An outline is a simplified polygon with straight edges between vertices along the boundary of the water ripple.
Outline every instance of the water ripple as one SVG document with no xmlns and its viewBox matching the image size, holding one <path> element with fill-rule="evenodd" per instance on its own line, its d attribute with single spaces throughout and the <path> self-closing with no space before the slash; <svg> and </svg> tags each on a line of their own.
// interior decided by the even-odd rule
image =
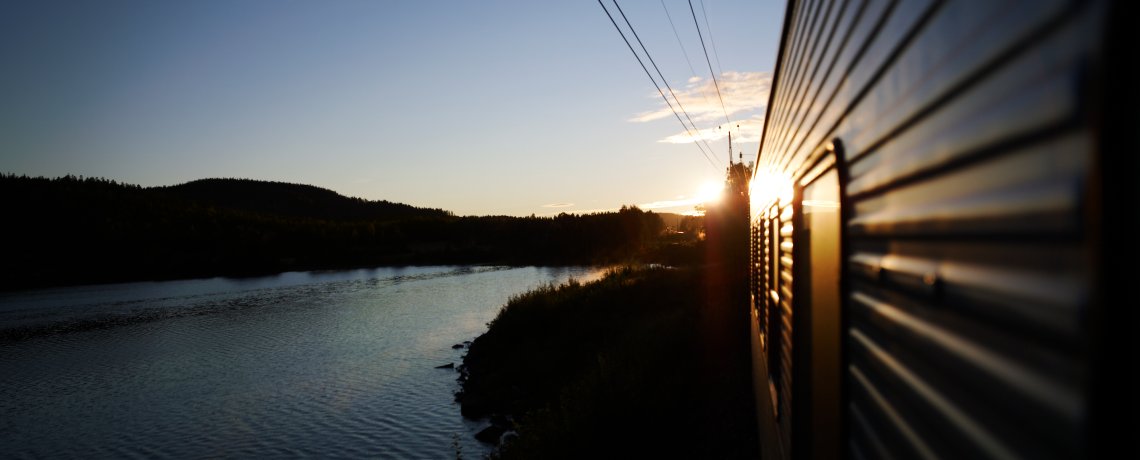
<svg viewBox="0 0 1140 460">
<path fill-rule="evenodd" d="M 261 279 L 230 280 L 218 279 L 50 290 L 0 295 L 0 415 L 0 450 L 5 458 L 200 458 L 204 457 L 453 458 L 457 447 L 470 459 L 487 452 L 472 436 L 479 425 L 462 419 L 453 400 L 456 372 L 434 367 L 458 360 L 461 353 L 450 346 L 477 336 L 509 296 L 544 283 L 596 276 L 598 270 L 488 267 L 409 267 L 397 269 L 296 273 Z"/>
</svg>

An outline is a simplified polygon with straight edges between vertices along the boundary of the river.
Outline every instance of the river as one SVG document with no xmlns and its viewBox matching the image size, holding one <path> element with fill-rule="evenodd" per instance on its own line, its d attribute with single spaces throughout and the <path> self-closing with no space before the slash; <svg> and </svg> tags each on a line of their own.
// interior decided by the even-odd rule
<svg viewBox="0 0 1140 460">
<path fill-rule="evenodd" d="M 457 371 L 435 367 L 460 362 L 464 350 L 452 347 L 479 335 L 509 297 L 546 283 L 561 283 L 572 277 L 584 282 L 602 276 L 598 268 L 438 266 L 288 273 L 265 277 L 234 279 L 222 278 L 70 287 L 0 294 L 0 450 L 5 458 L 88 457 L 181 458 L 319 457 L 326 458 L 480 458 L 489 450 L 473 436 L 486 422 L 463 420 L 454 399 Z"/>
</svg>

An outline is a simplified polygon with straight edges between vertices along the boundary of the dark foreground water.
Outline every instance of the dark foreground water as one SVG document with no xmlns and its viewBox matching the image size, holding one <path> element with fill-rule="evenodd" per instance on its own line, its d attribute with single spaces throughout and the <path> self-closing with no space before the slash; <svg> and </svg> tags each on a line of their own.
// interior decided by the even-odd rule
<svg viewBox="0 0 1140 460">
<path fill-rule="evenodd" d="M 0 294 L 0 457 L 232 458 L 275 457 L 419 458 L 480 458 L 488 449 L 472 437 L 483 425 L 463 419 L 453 398 L 457 373 L 434 366 L 458 362 L 463 352 L 451 346 L 478 336 L 510 296 L 545 283 L 594 279 L 602 273 L 594 268 L 412 267 L 326 272 L 298 272 L 260 278 L 195 280 L 80 287 Z"/>
</svg>

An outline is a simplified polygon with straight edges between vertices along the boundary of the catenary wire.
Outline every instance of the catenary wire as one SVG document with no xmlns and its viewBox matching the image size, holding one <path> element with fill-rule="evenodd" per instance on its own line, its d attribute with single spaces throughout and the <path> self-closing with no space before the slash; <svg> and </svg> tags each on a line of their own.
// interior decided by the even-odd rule
<svg viewBox="0 0 1140 460">
<path fill-rule="evenodd" d="M 710 73 L 712 77 L 723 112 L 727 123 L 731 124 L 731 121 L 728 116 L 724 104 L 719 85 L 717 81 L 715 72 L 713 70 L 703 38 L 703 36 L 700 31 L 699 23 L 692 4 L 692 0 L 688 0 L 688 2 L 693 19 L 698 32 L 702 46 L 702 50 L 706 58 L 706 62 L 708 65 Z"/>
<path fill-rule="evenodd" d="M 720 62 L 715 41 L 708 18 L 708 15 L 705 6 L 704 0 L 698 0 L 702 7 L 702 13 L 708 34 L 710 38 L 710 44 L 713 50 L 713 60 L 717 60 L 717 65 L 716 67 L 719 74 L 723 75 L 723 69 Z"/>
<path fill-rule="evenodd" d="M 664 0 L 659 0 L 662 6 L 679 45 L 693 77 L 698 75 L 689 57 L 675 25 L 672 19 Z M 712 104 L 708 97 L 708 94 L 704 86 L 699 88 L 703 98 L 705 99 L 705 103 L 711 106 Z"/>
<path fill-rule="evenodd" d="M 693 121 L 677 96 L 653 59 L 642 41 L 620 6 L 616 0 L 613 0 L 614 5 L 616 6 L 623 19 L 638 42 L 646 57 L 654 68 L 658 76 L 665 85 L 683 115 L 695 131 L 700 135 L 700 130 Z M 713 151 L 703 136 L 699 139 L 710 153 Z"/>
<path fill-rule="evenodd" d="M 598 0 L 599 5 L 601 6 L 608 17 L 623 39 L 627 46 L 633 54 L 662 97 L 666 102 L 677 119 L 682 125 L 691 138 L 696 139 L 689 128 L 684 122 L 649 71 L 624 34 L 602 1 Z M 719 170 L 719 167 L 699 143 L 693 142 L 713 168 Z"/>
</svg>

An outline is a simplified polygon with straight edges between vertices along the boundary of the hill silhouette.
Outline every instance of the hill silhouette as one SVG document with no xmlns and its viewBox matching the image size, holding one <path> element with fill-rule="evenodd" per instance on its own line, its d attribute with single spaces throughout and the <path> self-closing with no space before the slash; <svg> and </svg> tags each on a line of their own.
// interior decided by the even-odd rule
<svg viewBox="0 0 1140 460">
<path fill-rule="evenodd" d="M 416 217 L 445 217 L 453 214 L 441 209 L 420 208 L 406 204 L 390 202 L 385 200 L 371 201 L 353 197 L 346 197 L 334 191 L 310 185 L 245 179 L 229 179 L 214 178 L 197 180 L 173 186 L 157 187 L 152 190 L 170 196 L 204 205 L 256 213 L 295 217 L 301 217 L 336 220 L 357 220 L 378 219 L 385 220 Z"/>
<path fill-rule="evenodd" d="M 0 290 L 75 284 L 219 276 L 245 276 L 287 271 L 391 265 L 467 264 L 547 265 L 616 263 L 641 257 L 653 249 L 665 228 L 659 215 L 630 206 L 615 212 L 545 217 L 457 216 L 445 210 L 341 196 L 333 191 L 308 185 L 240 179 L 204 179 L 173 186 L 145 187 L 99 178 L 65 176 L 54 179 L 0 174 L 0 205 L 5 213 L 5 225 L 0 226 L 0 237 L 10 245 L 1 261 Z"/>
</svg>

